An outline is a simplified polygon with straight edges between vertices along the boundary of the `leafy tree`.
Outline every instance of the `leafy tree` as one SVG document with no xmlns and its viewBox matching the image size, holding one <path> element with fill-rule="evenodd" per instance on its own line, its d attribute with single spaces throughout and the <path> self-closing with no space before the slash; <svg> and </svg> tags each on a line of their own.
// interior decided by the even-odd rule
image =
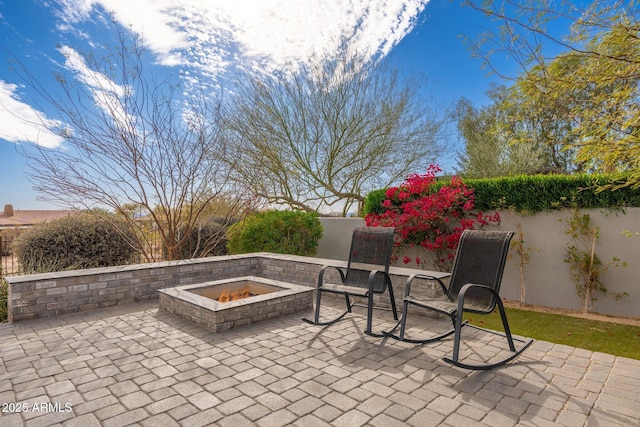
<svg viewBox="0 0 640 427">
<path fill-rule="evenodd" d="M 629 53 L 630 57 L 634 55 L 639 62 L 635 67 L 637 73 L 634 78 L 617 77 L 628 73 L 629 63 L 605 61 L 605 64 L 599 57 L 570 53 L 561 55 L 549 63 L 546 68 L 536 67 L 519 82 L 524 89 L 529 100 L 544 102 L 548 109 L 558 110 L 571 121 L 570 139 L 564 142 L 564 146 L 575 151 L 577 161 L 585 165 L 585 169 L 603 172 L 638 171 L 640 151 L 638 144 L 640 140 L 640 111 L 638 104 L 640 93 L 638 86 L 640 82 L 640 43 L 628 39 L 614 34 L 620 31 L 618 25 L 587 46 L 598 51 L 616 50 L 618 46 Z"/>
<path fill-rule="evenodd" d="M 122 235 L 149 261 L 155 260 L 153 237 L 159 237 L 169 260 L 181 258 L 187 254 L 183 247 L 191 241 L 193 232 L 215 222 L 224 225 L 241 215 L 245 205 L 242 197 L 246 192 L 230 184 L 229 177 L 233 163 L 224 158 L 229 149 L 221 128 L 221 101 L 211 94 L 192 91 L 186 95 L 180 85 L 151 73 L 143 67 L 147 54 L 138 38 L 131 38 L 118 29 L 118 45 L 104 48 L 106 52 L 102 58 L 96 52 L 83 54 L 69 47 L 59 48 L 66 61 L 65 66 L 75 72 L 75 78 L 67 79 L 62 75 L 57 75 L 58 88 L 46 86 L 22 63 L 16 64 L 18 72 L 28 86 L 37 91 L 37 104 L 47 103 L 58 115 L 56 123 L 65 123 L 64 127 L 49 129 L 65 138 L 64 144 L 57 150 L 36 145 L 23 147 L 29 161 L 33 184 L 43 199 L 59 205 L 79 209 L 104 208 L 95 213 L 109 220 L 106 210 L 119 214 L 136 233 Z M 220 233 L 214 233 L 189 256 L 198 256 L 216 246 Z"/>
<path fill-rule="evenodd" d="M 559 113 L 570 126 L 566 131 L 567 138 L 559 140 L 563 149 L 574 152 L 576 164 L 584 171 L 630 171 L 626 185 L 640 187 L 640 111 L 637 103 L 640 98 L 640 10 L 637 0 L 596 0 L 584 9 L 579 3 L 548 0 L 536 0 L 496 2 L 477 0 L 464 0 L 467 4 L 500 21 L 500 31 L 485 34 L 485 38 L 473 46 L 475 52 L 485 58 L 488 65 L 492 65 L 490 53 L 500 52 L 514 58 L 522 67 L 516 83 L 521 95 L 523 110 L 542 116 L 550 111 Z M 558 36 L 551 30 L 556 20 L 572 23 L 571 32 L 565 36 Z M 551 58 L 544 55 L 553 48 L 563 53 Z M 501 73 L 495 66 L 494 71 Z"/>
<path fill-rule="evenodd" d="M 463 99 L 458 102 L 455 112 L 459 133 L 465 144 L 464 151 L 459 154 L 459 173 L 469 178 L 486 178 L 531 173 L 543 166 L 544 162 L 542 148 L 534 141 L 524 144 L 514 144 L 514 140 L 521 131 L 517 130 L 524 127 L 514 116 L 515 110 L 507 105 L 502 94 L 506 95 L 508 91 L 505 87 L 499 87 L 490 92 L 490 97 L 494 99 L 494 103 L 486 107 L 479 109 L 475 107 L 468 101 Z"/>
<path fill-rule="evenodd" d="M 249 76 L 241 87 L 229 120 L 234 140 L 238 143 L 237 157 L 238 179 L 249 184 L 255 194 L 269 202 L 307 211 L 321 211 L 334 206 L 340 206 L 344 216 L 355 203 L 360 208 L 367 191 L 389 185 L 413 171 L 423 169 L 439 151 L 438 136 L 442 128 L 442 120 L 421 91 L 422 80 L 403 78 L 395 71 L 383 65 L 364 62 L 361 57 L 346 49 L 337 58 L 328 62 L 317 60 L 308 65 L 302 65 L 297 73 L 255 77 Z"/>
</svg>

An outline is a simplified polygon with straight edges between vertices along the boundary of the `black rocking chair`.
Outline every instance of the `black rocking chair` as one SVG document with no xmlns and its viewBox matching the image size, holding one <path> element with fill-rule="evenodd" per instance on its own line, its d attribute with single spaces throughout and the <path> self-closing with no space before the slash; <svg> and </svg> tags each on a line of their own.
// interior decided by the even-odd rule
<svg viewBox="0 0 640 427">
<path fill-rule="evenodd" d="M 388 273 L 393 245 L 394 227 L 357 227 L 353 233 L 349 257 L 346 272 L 340 267 L 328 265 L 322 267 L 319 273 L 317 288 L 314 320 L 303 318 L 303 321 L 316 325 L 330 325 L 342 319 L 347 313 L 351 313 L 354 304 L 350 300 L 350 296 L 354 296 L 367 298 L 367 322 L 365 333 L 372 336 L 382 337 L 384 335 L 372 333 L 373 298 L 374 294 L 382 294 L 388 289 L 394 319 L 398 319 L 397 311 L 390 277 Z M 321 296 L 323 292 L 345 295 L 346 311 L 334 319 L 327 321 L 320 321 Z M 324 283 L 325 272 L 329 269 L 335 269 L 339 273 L 341 283 L 337 284 Z"/>
<path fill-rule="evenodd" d="M 416 274 L 410 277 L 406 284 L 402 318 L 391 331 L 383 333 L 384 335 L 398 340 L 416 343 L 426 343 L 440 340 L 454 334 L 454 346 L 452 358 L 443 358 L 446 362 L 463 368 L 475 370 L 485 370 L 503 365 L 514 359 L 530 346 L 533 340 L 524 340 L 512 337 L 499 291 L 505 263 L 513 231 L 495 231 L 465 230 L 461 236 L 455 259 L 448 288 L 440 279 L 431 276 Z M 465 325 L 491 333 L 506 337 L 511 355 L 494 363 L 482 364 L 469 364 L 459 361 L 459 353 L 462 327 Z M 453 323 L 453 329 L 425 339 L 412 339 L 404 337 L 409 305 L 414 305 L 448 315 Z M 501 333 L 473 326 L 463 321 L 463 311 L 481 314 L 490 314 L 497 304 L 505 332 Z M 429 299 L 411 294 L 411 283 L 416 278 L 438 281 L 444 294 L 441 298 Z M 523 345 L 517 351 L 513 341 L 517 341 Z M 399 336 L 392 334 L 400 326 Z"/>
</svg>

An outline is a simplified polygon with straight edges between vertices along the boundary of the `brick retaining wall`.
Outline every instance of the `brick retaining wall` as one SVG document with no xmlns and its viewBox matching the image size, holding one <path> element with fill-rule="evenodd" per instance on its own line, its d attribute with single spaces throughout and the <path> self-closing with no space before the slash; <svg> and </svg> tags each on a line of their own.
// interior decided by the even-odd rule
<svg viewBox="0 0 640 427">
<path fill-rule="evenodd" d="M 345 266 L 347 262 L 317 258 L 265 253 L 236 255 L 123 266 L 9 277 L 8 313 L 10 322 L 54 316 L 144 300 L 158 298 L 158 289 L 242 276 L 255 276 L 307 286 L 315 287 L 319 270 L 325 264 Z M 390 272 L 397 302 L 401 302 L 406 278 L 417 270 L 392 267 Z M 376 294 L 376 302 L 388 306 L 388 297 L 386 293 L 381 298 Z"/>
<path fill-rule="evenodd" d="M 82 311 L 144 300 L 158 297 L 156 289 L 245 275 L 257 275 L 258 259 L 254 257 L 227 256 L 188 260 L 91 269 L 9 277 L 8 313 L 10 322 Z"/>
</svg>

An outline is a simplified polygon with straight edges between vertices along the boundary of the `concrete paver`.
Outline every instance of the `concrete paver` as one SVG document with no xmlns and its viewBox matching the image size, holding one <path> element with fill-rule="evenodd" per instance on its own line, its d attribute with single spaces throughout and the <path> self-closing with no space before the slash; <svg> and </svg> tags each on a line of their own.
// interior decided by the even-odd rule
<svg viewBox="0 0 640 427">
<path fill-rule="evenodd" d="M 359 309 L 339 323 L 324 329 L 301 322 L 297 315 L 245 326 L 216 334 L 157 309 L 157 300 L 103 309 L 85 313 L 0 326 L 0 426 L 172 425 L 190 427 L 210 425 L 307 426 L 482 425 L 486 426 L 607 425 L 640 425 L 640 361 L 539 341 L 513 362 L 495 370 L 471 372 L 446 365 L 440 358 L 451 353 L 452 338 L 423 347 L 364 335 L 365 318 Z M 506 347 L 491 334 L 466 330 L 462 356 L 478 361 L 502 355 Z M 384 316 L 374 321 L 374 331 L 390 327 L 394 322 Z M 449 325 L 426 317 L 422 323 L 431 330 Z M 421 324 L 409 325 L 408 334 L 426 333 Z"/>
</svg>

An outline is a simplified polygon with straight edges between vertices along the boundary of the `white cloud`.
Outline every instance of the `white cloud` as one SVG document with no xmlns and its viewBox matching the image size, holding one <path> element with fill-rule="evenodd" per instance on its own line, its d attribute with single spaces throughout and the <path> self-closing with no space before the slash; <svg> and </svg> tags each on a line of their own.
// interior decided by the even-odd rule
<svg viewBox="0 0 640 427">
<path fill-rule="evenodd" d="M 21 100 L 16 92 L 18 86 L 0 80 L 0 139 L 4 139 L 11 142 L 31 142 L 47 148 L 53 148 L 57 147 L 63 143 L 64 139 L 49 130 L 50 129 L 61 127 L 61 123 L 47 118 L 43 114 Z"/>
<path fill-rule="evenodd" d="M 301 64 L 313 58 L 331 58 L 336 55 L 342 40 L 349 38 L 352 48 L 370 58 L 385 56 L 413 27 L 416 18 L 429 0 L 159 0 L 56 0 L 61 7 L 58 13 L 60 27 L 90 41 L 90 35 L 83 33 L 75 24 L 94 18 L 103 19 L 104 15 L 92 15 L 97 10 L 111 12 L 120 24 L 143 36 L 144 43 L 154 54 L 158 62 L 167 66 L 181 66 L 184 81 L 198 81 L 198 75 L 210 78 L 213 86 L 216 79 L 236 70 L 255 70 L 267 73 L 277 70 L 294 70 Z M 16 93 L 17 86 L 0 81 L 0 124 L 0 138 L 12 141 L 31 141 L 47 147 L 57 147 L 64 140 L 46 129 L 62 126 L 21 101 Z M 95 103 L 102 108 L 115 108 L 113 101 L 125 91 L 103 75 L 89 71 L 79 54 L 68 46 L 60 49 L 66 58 L 65 66 L 92 90 Z"/>
<path fill-rule="evenodd" d="M 129 89 L 118 84 L 104 75 L 89 68 L 86 64 L 82 56 L 75 50 L 67 46 L 63 46 L 58 49 L 66 59 L 64 64 L 66 68 L 73 72 L 78 80 L 84 83 L 92 94 L 95 105 L 104 111 L 118 123 L 130 123 L 134 122 L 125 110 L 121 99 Z"/>
<path fill-rule="evenodd" d="M 343 37 L 350 38 L 356 50 L 372 58 L 386 55 L 413 27 L 415 19 L 429 0 L 199 0 L 58 0 L 63 7 L 63 21 L 68 24 L 89 19 L 92 8 L 98 6 L 114 14 L 119 23 L 142 35 L 148 48 L 154 52 L 160 63 L 171 66 L 181 64 L 195 67 L 206 75 L 216 77 L 236 67 L 270 72 L 275 69 L 290 70 L 313 57 L 330 58 L 335 54 Z"/>
<path fill-rule="evenodd" d="M 118 96 L 122 96 L 125 92 L 125 89 L 114 82 L 104 75 L 89 68 L 84 61 L 83 57 L 76 51 L 74 49 L 67 46 L 62 46 L 58 49 L 65 58 L 65 67 L 74 72 L 79 80 L 83 82 L 86 85 L 94 89 L 111 92 Z"/>
</svg>

